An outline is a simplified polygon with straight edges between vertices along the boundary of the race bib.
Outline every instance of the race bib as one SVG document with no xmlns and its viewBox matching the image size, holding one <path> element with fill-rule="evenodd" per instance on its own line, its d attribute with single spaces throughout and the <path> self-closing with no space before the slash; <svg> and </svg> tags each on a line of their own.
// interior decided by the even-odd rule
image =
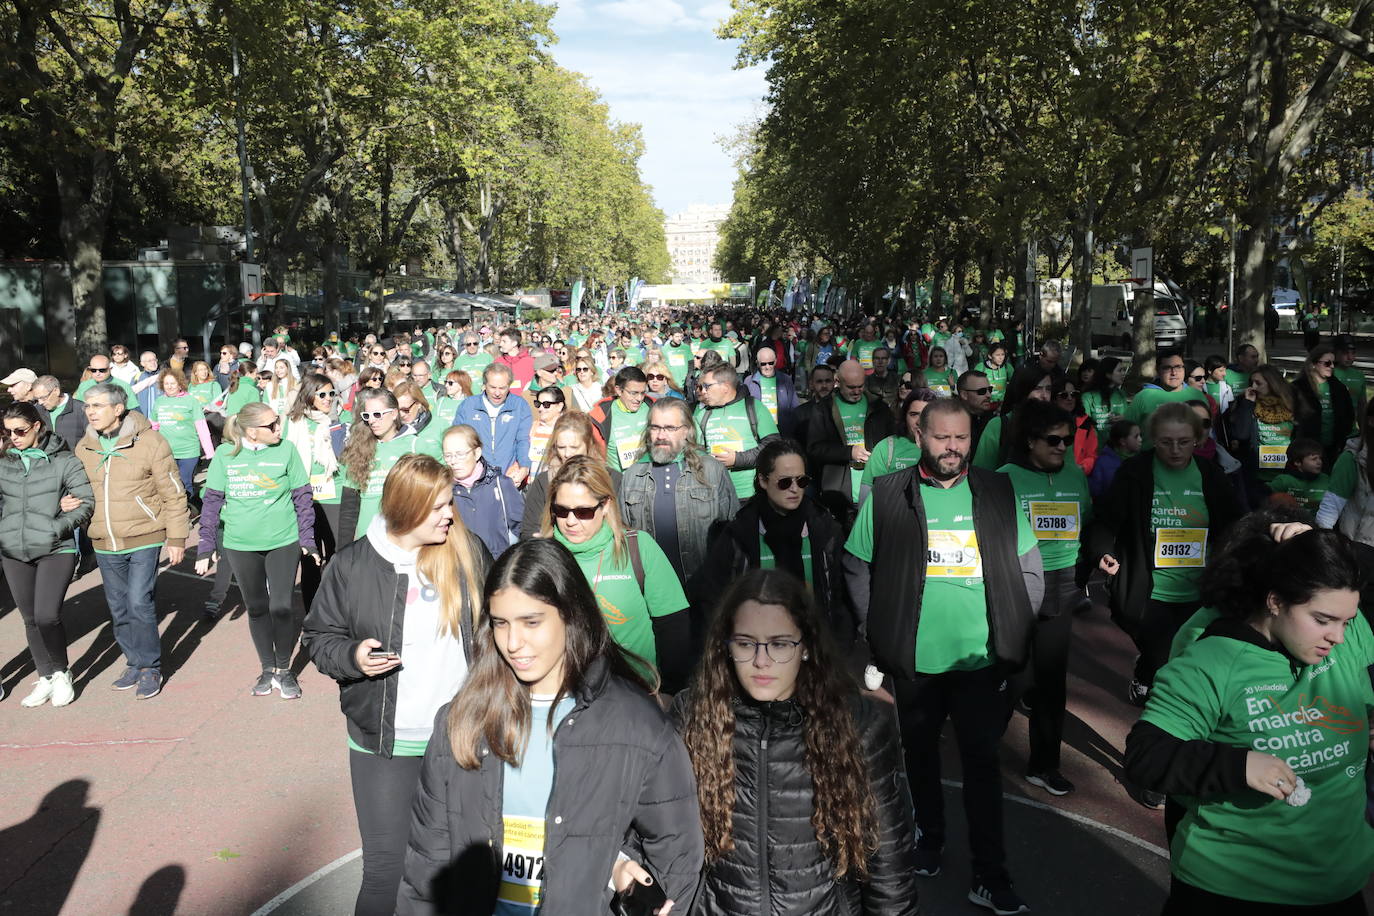
<svg viewBox="0 0 1374 916">
<path fill-rule="evenodd" d="M 743 439 L 741 434 L 735 430 L 723 424 L 709 426 L 708 440 L 711 453 L 718 456 L 730 452 L 743 451 Z"/>
<path fill-rule="evenodd" d="M 1160 528 L 1156 530 L 1155 549 L 1155 567 L 1160 568 L 1202 568 L 1205 564 L 1207 529 L 1199 528 Z"/>
<path fill-rule="evenodd" d="M 686 355 L 676 351 L 670 351 L 667 355 L 667 361 L 669 366 L 673 368 L 685 368 L 687 361 Z"/>
<path fill-rule="evenodd" d="M 628 469 L 642 455 L 642 440 L 640 436 L 630 436 L 618 440 L 616 447 L 621 469 Z"/>
<path fill-rule="evenodd" d="M 940 384 L 936 383 L 929 386 L 931 390 L 935 392 L 942 397 L 951 397 L 953 392 L 951 386 L 947 384 Z"/>
<path fill-rule="evenodd" d="M 1079 534 L 1079 507 L 1077 502 L 1033 501 L 1029 503 L 1031 525 L 1037 539 L 1048 540 L 1076 540 Z"/>
<path fill-rule="evenodd" d="M 535 909 L 541 905 L 544 869 L 544 839 L 545 827 L 543 818 L 504 815 L 503 820 L 504 835 L 500 885 L 498 895 L 498 902 Z"/>
<path fill-rule="evenodd" d="M 1259 463 L 1262 468 L 1271 469 L 1283 469 L 1287 463 L 1287 447 L 1279 445 L 1260 445 L 1259 450 Z"/>
<path fill-rule="evenodd" d="M 334 476 L 330 474 L 320 473 L 310 475 L 310 482 L 313 498 L 318 501 L 334 499 L 337 494 Z"/>
<path fill-rule="evenodd" d="M 978 578 L 982 576 L 982 567 L 976 534 L 973 530 L 940 530 L 929 530 L 927 553 L 927 576 L 941 578 Z"/>
</svg>

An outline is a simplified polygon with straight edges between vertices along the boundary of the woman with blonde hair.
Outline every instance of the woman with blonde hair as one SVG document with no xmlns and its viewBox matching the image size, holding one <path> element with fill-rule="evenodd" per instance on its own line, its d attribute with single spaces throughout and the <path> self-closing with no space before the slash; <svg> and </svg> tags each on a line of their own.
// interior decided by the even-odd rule
<svg viewBox="0 0 1374 916">
<path fill-rule="evenodd" d="M 418 438 L 403 420 L 395 394 L 385 388 L 365 388 L 357 396 L 357 411 L 339 460 L 343 469 L 339 529 L 336 533 L 337 544 L 344 545 L 363 535 L 379 508 L 384 483 L 392 467 L 403 455 L 423 452 Z"/>
<path fill-rule="evenodd" d="M 587 456 L 575 456 L 564 461 L 550 483 L 550 497 L 540 532 L 570 549 L 596 595 L 615 641 L 629 652 L 657 666 L 666 692 L 673 693 L 684 685 L 691 662 L 689 604 L 680 581 L 667 556 L 653 539 L 623 525 L 617 493 L 605 464 Z"/>
<path fill-rule="evenodd" d="M 299 388 L 299 382 L 290 362 L 285 359 L 277 359 L 273 365 L 272 370 L 272 377 L 269 383 L 267 394 L 267 400 L 279 414 L 284 414 L 289 411 Z"/>
<path fill-rule="evenodd" d="M 580 351 L 574 368 L 576 380 L 568 389 L 572 397 L 574 408 L 587 414 L 604 396 L 601 374 L 596 362 L 588 355 L 584 356 Z"/>
<path fill-rule="evenodd" d="M 208 460 L 213 456 L 214 450 L 203 408 L 198 400 L 190 394 L 186 378 L 179 369 L 167 367 L 160 372 L 157 384 L 159 395 L 154 403 L 151 425 L 169 442 L 184 490 L 190 497 L 193 493 L 193 474 L 202 455 Z"/>
<path fill-rule="evenodd" d="M 282 418 L 268 403 L 247 404 L 225 424 L 225 442 L 218 447 L 207 471 L 195 573 L 206 576 L 215 558 L 229 562 L 248 610 L 250 632 L 261 663 L 261 673 L 251 692 L 255 696 L 269 696 L 275 688 L 283 699 L 298 699 L 302 692 L 289 664 L 300 628 L 292 608 L 292 594 L 302 552 L 319 563 L 314 537 L 314 509 L 309 476 L 295 447 L 282 443 Z"/>
<path fill-rule="evenodd" d="M 335 553 L 337 528 L 339 524 L 341 493 L 339 457 L 343 448 L 347 427 L 338 416 L 338 391 L 335 383 L 329 376 L 312 372 L 305 376 L 285 422 L 284 439 L 296 448 L 309 476 L 315 511 L 315 540 L 320 558 L 325 562 Z M 317 564 L 307 563 L 302 566 L 300 583 L 305 609 L 309 611 L 320 582 L 322 570 Z"/>
<path fill-rule="evenodd" d="M 542 469 L 531 478 L 525 492 L 525 502 L 520 534 L 521 539 L 537 536 L 546 513 L 550 481 L 564 461 L 576 455 L 586 455 L 604 463 L 605 459 L 604 447 L 597 440 L 591 420 L 585 413 L 570 410 L 565 406 L 565 411 L 554 424 L 542 457 Z M 619 471 L 608 469 L 617 493 L 620 485 L 621 475 Z"/>
<path fill-rule="evenodd" d="M 393 365 L 384 375 L 383 387 L 389 391 L 395 392 L 396 387 L 402 382 L 409 379 L 409 367 L 403 368 L 398 365 Z"/>
<path fill-rule="evenodd" d="M 302 642 L 318 670 L 338 681 L 345 718 L 353 792 L 363 849 L 363 878 L 354 914 L 392 914 L 402 873 L 413 798 L 437 710 L 454 697 L 473 661 L 473 635 L 482 606 L 481 587 L 492 561 L 483 543 L 466 528 L 453 509 L 449 469 L 428 455 L 405 455 L 385 481 L 379 511 L 362 537 L 340 551 L 337 562 L 329 563 L 305 624 Z"/>
<path fill-rule="evenodd" d="M 669 368 L 662 362 L 656 359 L 651 359 L 641 367 L 646 376 L 649 396 L 655 399 L 665 397 L 669 397 L 685 399 L 685 394 L 676 384 Z"/>
<path fill-rule="evenodd" d="M 464 400 L 472 395 L 472 379 L 468 372 L 456 368 L 445 374 L 443 380 L 443 394 L 435 401 L 434 414 L 446 425 L 451 422 L 460 404 Z"/>
<path fill-rule="evenodd" d="M 200 405 L 202 410 L 219 397 L 223 390 L 216 378 L 208 363 L 203 360 L 198 360 L 191 363 L 190 371 L 188 379 L 188 391 Z"/>
</svg>

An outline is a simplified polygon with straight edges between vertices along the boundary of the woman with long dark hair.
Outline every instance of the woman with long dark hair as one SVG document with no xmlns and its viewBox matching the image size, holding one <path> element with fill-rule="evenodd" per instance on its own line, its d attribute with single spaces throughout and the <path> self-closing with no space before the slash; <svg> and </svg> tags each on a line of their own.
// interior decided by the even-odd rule
<svg viewBox="0 0 1374 916">
<path fill-rule="evenodd" d="M 96 504 L 87 472 L 63 439 L 46 427 L 44 415 L 34 403 L 15 402 L 3 410 L 3 435 L 0 439 L 0 566 L 22 617 L 29 650 L 39 679 L 20 705 L 34 708 L 50 701 L 53 706 L 66 706 L 75 698 L 68 661 L 67 638 L 60 612 L 78 560 L 73 532 L 91 519 Z M 65 512 L 60 502 L 69 495 L 79 503 Z"/>
<path fill-rule="evenodd" d="M 918 913 L 913 815 L 894 712 L 890 705 L 863 694 L 844 671 L 824 619 L 802 582 L 784 570 L 755 570 L 738 579 L 723 598 L 708 630 L 705 652 L 692 687 L 677 696 L 672 710 L 695 770 L 707 866 L 694 913 L 710 916 L 900 916 Z"/>
<path fill-rule="evenodd" d="M 613 895 L 606 883 L 629 835 L 644 866 L 671 901 L 691 901 L 701 872 L 703 843 L 690 760 L 643 677 L 610 635 L 597 600 L 572 554 L 551 538 L 518 543 L 498 561 L 487 577 L 471 669 L 453 702 L 439 712 L 421 768 L 397 913 L 401 916 L 436 912 L 480 916 L 544 907 L 548 913 L 606 913 Z"/>
<path fill-rule="evenodd" d="M 1125 417 L 1129 401 L 1121 387 L 1129 370 L 1129 363 L 1116 357 L 1108 356 L 1100 360 L 1093 375 L 1092 381 L 1086 385 L 1081 395 L 1081 403 L 1084 413 L 1091 418 L 1100 442 L 1106 442 L 1113 423 Z"/>
<path fill-rule="evenodd" d="M 1361 892 L 1374 865 L 1374 833 L 1366 822 L 1365 761 L 1369 751 L 1370 665 L 1374 660 L 1374 635 L 1358 609 L 1361 579 L 1351 543 L 1340 533 L 1313 530 L 1276 542 L 1270 537 L 1251 537 L 1242 549 L 1228 548 L 1203 575 L 1202 595 L 1221 615 L 1159 672 L 1146 709 L 1127 740 L 1126 773 L 1135 783 L 1175 798 L 1185 808 L 1171 841 L 1171 887 L 1163 915 L 1281 913 L 1353 916 L 1366 912 Z"/>
<path fill-rule="evenodd" d="M 1292 387 L 1275 367 L 1261 364 L 1251 375 L 1248 386 L 1241 392 L 1226 416 L 1229 449 L 1240 462 L 1247 501 L 1250 505 L 1260 506 L 1268 496 L 1268 483 L 1282 472 L 1287 462 L 1287 450 L 1296 434 L 1298 403 Z"/>
<path fill-rule="evenodd" d="M 1354 420 L 1354 405 L 1347 388 L 1334 377 L 1336 360 L 1334 348 L 1324 344 L 1313 348 L 1308 354 L 1302 372 L 1293 385 L 1298 419 L 1295 435 L 1315 439 L 1323 444 L 1325 462 L 1329 466 L 1333 464 L 1345 442 Z"/>
<path fill-rule="evenodd" d="M 354 800 L 363 847 L 363 876 L 354 915 L 394 913 L 421 759 L 427 748 L 437 710 L 457 692 L 473 659 L 473 635 L 481 605 L 481 588 L 492 559 L 479 540 L 468 531 L 453 511 L 449 471 L 428 455 L 406 455 L 384 485 L 380 509 L 364 535 L 339 553 L 338 561 L 327 565 L 318 596 L 305 621 L 302 642 L 318 669 L 339 682 L 341 705 L 345 714 Z"/>
<path fill-rule="evenodd" d="M 974 465 L 992 470 L 1006 463 L 1010 456 L 1012 444 L 1017 438 L 1008 429 L 1016 423 L 1015 412 L 1017 407 L 1029 400 L 1049 402 L 1052 397 L 1053 380 L 1052 375 L 1037 364 L 1019 367 L 1011 377 L 1003 400 L 997 414 L 988 421 L 978 441 L 978 445 L 972 461 Z"/>
</svg>

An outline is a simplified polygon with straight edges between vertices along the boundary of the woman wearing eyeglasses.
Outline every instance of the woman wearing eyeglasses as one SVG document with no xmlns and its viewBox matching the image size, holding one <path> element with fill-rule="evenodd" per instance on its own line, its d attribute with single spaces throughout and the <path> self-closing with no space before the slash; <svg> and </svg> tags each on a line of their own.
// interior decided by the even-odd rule
<svg viewBox="0 0 1374 916">
<path fill-rule="evenodd" d="M 68 662 L 66 633 L 61 618 L 61 609 L 78 560 L 73 532 L 91 519 L 95 504 L 91 484 L 83 466 L 61 438 L 47 429 L 40 408 L 29 402 L 12 403 L 3 410 L 3 434 L 0 438 L 0 566 L 22 617 L 28 646 L 39 679 L 20 705 L 33 708 L 48 702 L 63 707 L 75 699 Z M 68 511 L 62 511 L 61 500 L 70 495 L 80 502 Z"/>
<path fill-rule="evenodd" d="M 555 386 L 541 389 L 533 396 L 534 418 L 530 432 L 530 476 L 537 476 L 544 466 L 544 458 L 557 421 L 563 416 L 567 408 L 566 396 L 561 388 Z"/>
<path fill-rule="evenodd" d="M 672 693 L 683 686 L 692 659 L 688 602 L 680 582 L 663 550 L 650 538 L 623 525 L 616 489 L 603 462 L 584 456 L 574 456 L 563 463 L 550 483 L 550 498 L 541 528 L 541 537 L 552 537 L 571 551 L 595 594 L 615 642 L 656 667 L 662 677 L 665 692 Z"/>
<path fill-rule="evenodd" d="M 524 497 L 511 479 L 484 460 L 480 436 L 473 427 L 465 424 L 447 428 L 441 439 L 443 460 L 452 473 L 454 504 L 465 525 L 482 540 L 493 557 L 498 557 L 517 540 L 524 513 Z"/>
<path fill-rule="evenodd" d="M 1332 466 L 1344 444 L 1354 419 L 1354 404 L 1345 386 L 1333 378 L 1335 370 L 1335 350 L 1327 344 L 1310 349 L 1301 375 L 1293 384 L 1296 406 L 1297 421 L 1295 435 L 1315 439 L 1323 444 L 1323 457 L 1327 466 Z"/>
<path fill-rule="evenodd" d="M 338 394 L 333 381 L 325 375 L 312 372 L 304 378 L 285 421 L 284 438 L 295 447 L 308 476 L 314 503 L 314 541 L 317 546 L 320 563 L 307 562 L 302 565 L 300 581 L 304 605 L 308 612 L 320 583 L 322 563 L 334 555 L 342 492 L 339 457 L 343 449 L 347 428 L 338 415 Z"/>
<path fill-rule="evenodd" d="M 584 412 L 568 411 L 567 408 L 555 423 L 542 458 L 542 469 L 536 474 L 531 474 L 524 496 L 525 508 L 519 536 L 523 539 L 538 536 L 546 512 L 550 481 L 565 461 L 577 455 L 584 455 L 605 463 L 605 448 L 598 442 L 591 420 Z M 608 468 L 614 489 L 619 493 L 622 476 L 619 471 Z"/>
<path fill-rule="evenodd" d="M 340 459 L 343 470 L 339 525 L 335 538 L 340 547 L 364 535 L 379 507 L 384 483 L 388 474 L 401 456 L 423 451 L 418 438 L 405 422 L 394 394 L 385 388 L 368 388 L 360 391 L 357 398 L 357 413 L 348 434 Z"/>
<path fill-rule="evenodd" d="M 1044 567 L 1045 589 L 1031 637 L 1031 662 L 1027 670 L 1030 750 L 1025 779 L 1056 797 L 1072 792 L 1074 785 L 1059 772 L 1066 703 L 1066 678 L 1073 617 L 1088 599 L 1076 572 L 1081 537 L 1091 517 L 1092 503 L 1086 473 L 1069 459 L 1075 440 L 1076 417 L 1060 406 L 1033 401 L 1021 406 L 1011 461 L 997 470 L 1010 478 L 1017 497 L 1035 535 Z"/>
<path fill-rule="evenodd" d="M 677 695 L 671 711 L 692 761 L 706 847 L 706 870 L 693 913 L 730 916 L 912 916 L 919 911 L 914 862 L 915 828 L 893 707 L 864 694 L 846 673 L 823 615 L 798 578 L 780 570 L 755 570 L 734 582 L 713 616 L 702 660 L 690 689 Z M 638 877 L 638 867 L 626 864 L 620 869 Z"/>
<path fill-rule="evenodd" d="M 592 359 L 579 354 L 574 369 L 576 380 L 568 389 L 572 396 L 575 408 L 583 413 L 589 413 L 592 409 L 603 397 L 603 387 L 600 371 Z"/>
<path fill-rule="evenodd" d="M 715 539 L 704 564 L 692 580 L 692 596 L 698 607 L 711 607 L 722 585 L 753 569 L 779 569 L 788 571 L 805 582 L 829 620 L 832 634 L 846 656 L 857 656 L 861 649 L 856 640 L 857 629 L 845 586 L 842 563 L 844 535 L 835 518 L 805 492 L 811 481 L 807 475 L 805 453 L 793 439 L 774 439 L 760 450 L 754 471 L 754 493 Z M 855 671 L 862 670 L 862 664 L 855 662 Z"/>
<path fill-rule="evenodd" d="M 1230 481 L 1216 464 L 1193 455 L 1206 433 L 1199 415 L 1185 403 L 1176 401 L 1160 405 L 1149 418 L 1154 446 L 1122 463 L 1082 541 L 1089 560 L 1106 573 L 1109 604 L 1115 621 L 1132 637 L 1140 651 L 1127 696 L 1130 702 L 1143 707 L 1157 671 L 1168 658 L 1170 644 L 1178 629 L 1199 607 L 1198 582 L 1211 550 L 1242 512 Z"/>
<path fill-rule="evenodd" d="M 282 419 L 267 403 L 248 404 L 225 424 L 226 441 L 217 449 L 207 472 L 195 572 L 204 577 L 214 561 L 228 561 L 248 609 L 250 631 L 262 670 L 251 691 L 254 696 L 269 696 L 275 688 L 283 699 L 299 699 L 302 691 L 289 665 L 300 629 L 292 608 L 292 593 L 302 553 L 319 563 L 314 537 L 314 508 L 309 475 L 295 447 L 282 442 Z"/>
</svg>

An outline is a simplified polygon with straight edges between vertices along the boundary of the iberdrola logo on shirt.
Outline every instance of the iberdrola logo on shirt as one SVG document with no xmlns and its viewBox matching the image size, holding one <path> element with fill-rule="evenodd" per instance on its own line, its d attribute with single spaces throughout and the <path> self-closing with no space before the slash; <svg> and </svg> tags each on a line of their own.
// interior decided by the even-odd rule
<svg viewBox="0 0 1374 916">
<path fill-rule="evenodd" d="M 254 472 L 250 475 L 245 475 L 248 482 L 260 489 L 269 490 L 279 489 L 280 483 L 272 478 L 261 472 Z"/>
</svg>

